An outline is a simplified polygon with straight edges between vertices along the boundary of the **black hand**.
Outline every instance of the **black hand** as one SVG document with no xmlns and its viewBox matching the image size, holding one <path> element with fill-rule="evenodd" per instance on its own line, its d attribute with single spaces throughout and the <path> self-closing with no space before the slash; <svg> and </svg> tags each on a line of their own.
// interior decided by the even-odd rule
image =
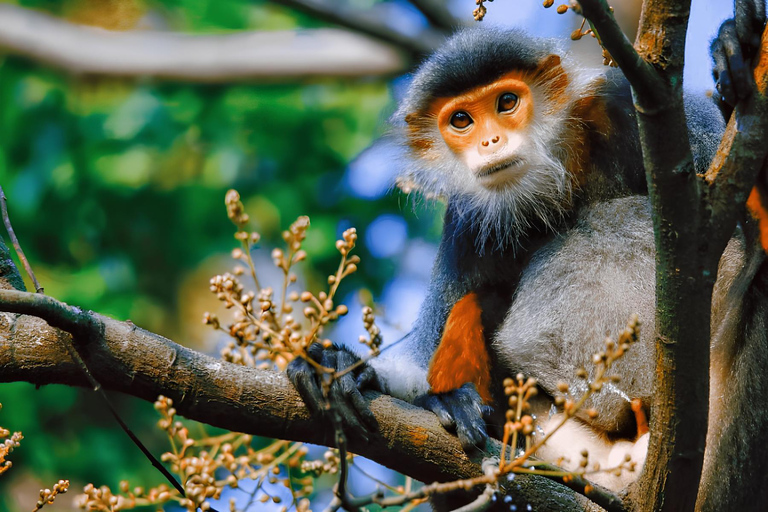
<svg viewBox="0 0 768 512">
<path fill-rule="evenodd" d="M 455 431 L 463 447 L 467 451 L 484 448 L 488 436 L 484 417 L 490 416 L 492 409 L 484 404 L 473 383 L 467 383 L 457 390 L 438 394 L 427 394 L 416 398 L 414 404 L 431 411 L 436 414 L 443 427 L 448 430 Z"/>
<path fill-rule="evenodd" d="M 330 405 L 341 415 L 344 427 L 360 434 L 367 440 L 369 433 L 377 431 L 378 425 L 365 399 L 360 392 L 364 389 L 381 389 L 378 379 L 373 369 L 366 365 L 360 365 L 353 370 L 346 373 L 332 382 L 329 392 Z M 303 358 L 297 358 L 288 365 L 287 372 L 289 378 L 309 409 L 314 413 L 326 416 L 329 412 L 317 372 L 313 365 Z M 339 372 L 361 361 L 355 354 L 341 347 L 322 348 L 321 344 L 315 344 L 308 350 L 308 354 L 316 363 Z"/>
<path fill-rule="evenodd" d="M 746 98 L 751 94 L 753 87 L 753 82 L 751 70 L 751 63 L 759 48 L 760 39 L 765 23 L 765 9 L 764 0 L 735 0 L 735 15 L 733 19 L 726 20 L 721 26 L 717 36 L 713 41 L 710 50 L 713 60 L 713 76 L 715 80 L 718 93 L 716 98 L 724 115 L 728 117 L 739 100 Z"/>
</svg>

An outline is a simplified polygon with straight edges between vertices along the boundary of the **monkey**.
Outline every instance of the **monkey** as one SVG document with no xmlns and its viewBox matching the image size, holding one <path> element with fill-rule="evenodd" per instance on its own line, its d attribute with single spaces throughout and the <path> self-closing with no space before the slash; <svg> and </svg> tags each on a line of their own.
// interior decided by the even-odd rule
<svg viewBox="0 0 768 512">
<path fill-rule="evenodd" d="M 644 324 L 640 339 L 615 370 L 622 380 L 595 395 L 589 406 L 599 413 L 594 418 L 583 415 L 549 442 L 539 456 L 571 455 L 587 445 L 603 468 L 628 452 L 642 463 L 649 436 L 638 431 L 630 403 L 635 398 L 648 410 L 655 364 L 653 344 L 655 254 L 644 169 L 629 86 L 619 70 L 592 72 L 580 69 L 554 41 L 533 38 L 517 30 L 486 29 L 460 31 L 418 69 L 392 123 L 411 156 L 401 177 L 411 185 L 447 201 L 444 228 L 427 295 L 413 330 L 401 343 L 367 365 L 357 376 L 359 386 L 367 385 L 432 410 L 446 427 L 455 430 L 464 448 L 482 447 L 488 435 L 486 422 L 492 406 L 503 404 L 502 379 L 518 372 L 536 378 L 542 391 L 535 410 L 543 430 L 558 418 L 548 412 L 561 380 L 577 393 L 582 382 L 574 376 L 577 368 L 591 369 L 590 357 L 600 350 L 606 331 L 616 335 L 635 312 Z M 720 352 L 732 355 L 732 334 L 748 332 L 749 347 L 768 348 L 765 331 L 759 329 L 768 305 L 755 283 L 765 279 L 764 251 L 753 250 L 759 238 L 746 228 L 732 240 L 723 258 L 713 300 L 713 364 L 724 364 Z M 725 126 L 716 104 L 707 98 L 686 94 L 685 105 L 696 172 L 704 172 L 713 157 Z M 298 358 L 289 368 L 289 376 L 310 407 L 319 410 L 317 390 L 312 394 L 310 366 Z M 703 486 L 708 486 L 723 451 L 737 457 L 738 444 L 721 442 L 730 448 L 707 449 Z M 356 358 L 342 348 L 312 353 L 321 364 L 341 368 Z M 636 475 L 596 475 L 595 480 L 617 491 L 632 481 Z M 372 425 L 358 398 L 345 410 L 351 424 Z M 717 72 L 729 77 L 722 61 L 713 48 Z M 711 425 L 726 418 L 725 407 L 709 418 Z M 733 418 L 712 431 L 727 432 L 734 424 Z M 341 386 L 355 388 L 352 374 Z"/>
</svg>

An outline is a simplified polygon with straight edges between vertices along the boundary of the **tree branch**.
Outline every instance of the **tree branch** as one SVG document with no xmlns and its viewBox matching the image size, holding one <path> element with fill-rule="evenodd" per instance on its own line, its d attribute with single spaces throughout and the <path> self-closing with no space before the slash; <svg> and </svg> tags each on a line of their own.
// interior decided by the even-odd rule
<svg viewBox="0 0 768 512">
<path fill-rule="evenodd" d="M 122 392 L 152 402 L 161 394 L 173 399 L 175 408 L 185 417 L 234 431 L 324 445 L 333 445 L 334 429 L 311 415 L 283 373 L 246 367 L 224 362 L 186 348 L 156 334 L 141 329 L 130 322 L 122 322 L 66 305 L 44 295 L 0 289 L 0 324 L 0 382 L 24 381 L 39 385 L 52 384 L 88 386 L 86 375 L 63 347 L 74 341 L 68 333 L 53 327 L 39 317 L 13 314 L 27 312 L 47 318 L 50 323 L 78 330 L 84 329 L 83 324 L 100 326 L 102 335 L 78 346 L 78 351 L 93 375 L 105 389 Z M 446 432 L 432 413 L 385 395 L 366 393 L 380 429 L 367 442 L 355 432 L 346 432 L 350 450 L 422 481 L 448 481 L 482 475 L 479 457 L 468 459 L 456 437 Z M 522 497 L 537 510 L 602 510 L 576 492 L 546 478 L 518 474 L 513 492 Z M 619 512 L 624 510 L 620 499 L 599 487 L 591 498 L 605 504 L 608 510 Z M 492 440 L 487 448 L 498 455 L 500 444 Z M 585 482 L 576 479 L 570 485 L 582 492 Z"/>
<path fill-rule="evenodd" d="M 646 64 L 637 65 L 624 40 L 615 35 L 615 26 L 605 27 L 609 36 L 603 43 L 611 54 L 622 55 L 620 65 L 632 84 L 643 156 L 653 214 L 656 251 L 656 378 L 652 404 L 651 439 L 643 473 L 633 494 L 639 510 L 678 511 L 694 509 L 699 487 L 707 429 L 709 376 L 709 351 L 711 298 L 719 258 L 734 228 L 723 239 L 711 237 L 711 211 L 700 179 L 696 176 L 688 136 L 682 92 L 685 39 L 691 0 L 644 0 L 636 44 L 637 54 Z M 603 0 L 581 0 L 589 21 L 604 25 L 608 7 Z M 657 77 L 650 80 L 648 69 Z"/>
<path fill-rule="evenodd" d="M 243 80 L 260 80 L 297 79 L 320 76 L 342 76 L 395 75 L 407 69 L 410 61 L 392 46 L 355 33 L 333 29 L 263 32 L 250 32 L 222 35 L 190 35 L 149 31 L 117 32 L 73 24 L 47 15 L 13 5 L 0 3 L 0 48 L 76 74 L 95 74 L 131 77 L 142 76 L 207 83 Z"/>
<path fill-rule="evenodd" d="M 161 394 L 173 399 L 175 408 L 186 417 L 234 431 L 333 446 L 333 427 L 329 424 L 319 427 L 317 418 L 312 418 L 284 374 L 231 364 L 188 349 L 160 336 L 141 329 L 130 322 L 121 322 L 93 313 L 86 313 L 103 326 L 103 336 L 77 348 L 96 379 L 107 389 L 118 391 L 152 402 Z M 349 433 L 350 446 L 355 452 L 383 462 L 406 474 L 419 475 L 426 480 L 443 480 L 480 474 L 479 466 L 465 456 L 456 438 L 444 431 L 434 416 L 422 410 L 386 396 L 374 396 L 370 406 L 383 426 L 377 441 L 367 445 L 353 432 Z M 0 312 L 0 382 L 24 381 L 39 385 L 54 384 L 88 386 L 85 376 L 63 347 L 73 342 L 70 335 L 52 327 L 40 318 Z M 69 324 L 73 318 L 67 310 L 70 306 L 50 308 L 51 298 L 30 293 L 4 290 L 0 294 L 1 309 L 12 312 L 33 311 L 57 324 Z"/>
<path fill-rule="evenodd" d="M 435 50 L 445 40 L 445 35 L 431 28 L 425 28 L 417 36 L 410 36 L 401 31 L 392 28 L 392 24 L 383 19 L 372 10 L 367 11 L 344 8 L 323 0 L 272 0 L 272 2 L 281 5 L 306 13 L 317 19 L 331 23 L 380 40 L 394 45 L 410 53 L 415 57 L 422 56 Z"/>
</svg>

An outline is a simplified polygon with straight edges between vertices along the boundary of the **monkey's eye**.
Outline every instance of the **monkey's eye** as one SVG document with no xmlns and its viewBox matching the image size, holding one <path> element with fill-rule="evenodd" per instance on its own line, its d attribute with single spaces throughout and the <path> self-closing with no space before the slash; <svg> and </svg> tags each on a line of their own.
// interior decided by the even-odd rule
<svg viewBox="0 0 768 512">
<path fill-rule="evenodd" d="M 451 116 L 450 120 L 450 124 L 454 127 L 461 130 L 466 128 L 473 123 L 471 116 L 467 112 L 461 111 L 457 111 Z"/>
<path fill-rule="evenodd" d="M 498 100 L 498 104 L 497 108 L 498 112 L 507 112 L 513 110 L 516 106 L 518 102 L 518 97 L 515 93 L 508 92 L 501 95 Z"/>
</svg>

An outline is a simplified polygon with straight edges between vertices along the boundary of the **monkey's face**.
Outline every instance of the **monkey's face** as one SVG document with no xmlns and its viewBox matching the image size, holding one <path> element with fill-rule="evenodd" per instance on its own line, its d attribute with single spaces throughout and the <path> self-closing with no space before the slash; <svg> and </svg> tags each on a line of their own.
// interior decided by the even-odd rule
<svg viewBox="0 0 768 512">
<path fill-rule="evenodd" d="M 489 85 L 479 86 L 455 97 L 435 99 L 428 112 L 435 118 L 441 135 L 446 144 L 456 157 L 464 163 L 472 177 L 484 188 L 494 189 L 514 184 L 525 174 L 531 162 L 527 161 L 524 151 L 529 134 L 529 128 L 534 112 L 534 97 L 528 85 L 515 73 L 510 73 Z"/>
<path fill-rule="evenodd" d="M 559 218 L 568 206 L 574 181 L 566 165 L 569 155 L 576 155 L 579 141 L 575 133 L 582 125 L 574 116 L 574 98 L 582 98 L 591 88 L 589 74 L 572 81 L 561 64 L 561 58 L 554 54 L 546 57 L 533 69 L 510 69 L 491 82 L 483 81 L 451 96 L 434 94 L 435 84 L 427 71 L 421 71 L 414 80 L 396 115 L 403 122 L 401 133 L 408 157 L 400 177 L 410 190 L 419 190 L 426 195 L 446 199 L 462 220 L 478 232 L 477 243 L 480 250 L 492 234 L 497 246 L 502 247 L 514 242 L 531 224 L 533 219 L 548 224 Z M 463 73 L 463 67 L 458 66 L 455 73 Z"/>
</svg>

